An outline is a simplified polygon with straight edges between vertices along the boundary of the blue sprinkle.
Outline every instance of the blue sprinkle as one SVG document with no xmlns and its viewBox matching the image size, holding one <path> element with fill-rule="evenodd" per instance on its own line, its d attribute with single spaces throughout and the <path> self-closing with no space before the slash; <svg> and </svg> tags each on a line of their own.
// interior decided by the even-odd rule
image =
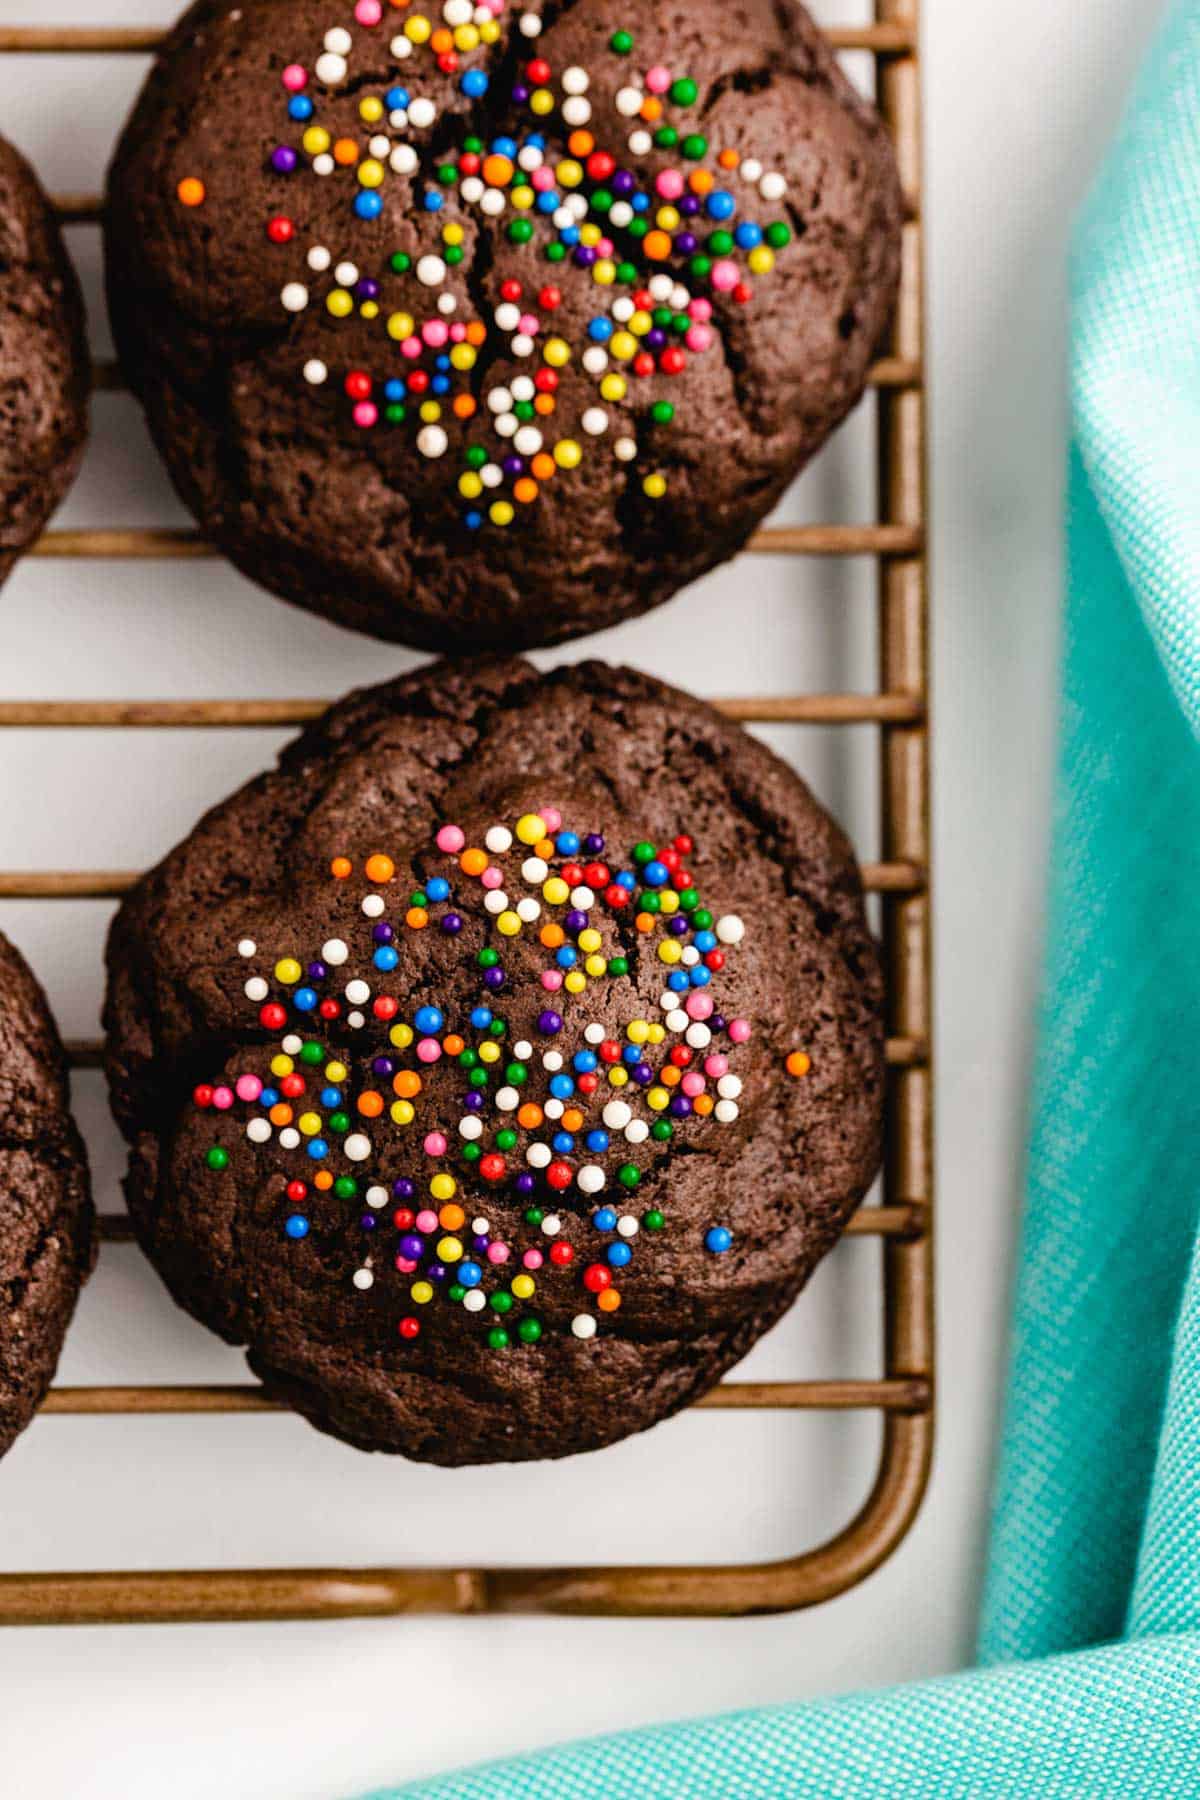
<svg viewBox="0 0 1200 1800">
<path fill-rule="evenodd" d="M 580 233 L 578 228 L 573 226 L 563 228 L 559 235 L 561 242 L 568 247 L 572 247 L 580 243 Z"/>
<path fill-rule="evenodd" d="M 518 147 L 515 140 L 510 137 L 501 136 L 494 140 L 492 146 L 493 153 L 513 160 L 517 159 Z"/>
<path fill-rule="evenodd" d="M 562 945 L 556 953 L 556 962 L 560 968 L 567 969 L 574 967 L 578 960 L 578 954 L 575 948 L 569 945 Z"/>
<path fill-rule="evenodd" d="M 553 190 L 544 190 L 539 192 L 535 201 L 536 210 L 545 214 L 551 214 L 556 211 L 560 203 L 560 196 Z"/>
<path fill-rule="evenodd" d="M 732 1242 L 732 1235 L 726 1227 L 714 1226 L 707 1231 L 704 1242 L 707 1250 L 714 1254 L 723 1254 L 730 1249 Z"/>
<path fill-rule="evenodd" d="M 632 198 L 631 203 L 633 210 L 637 213 L 642 213 L 648 210 L 650 204 L 650 200 L 648 195 L 638 192 Z"/>
<path fill-rule="evenodd" d="M 580 851 L 580 840 L 577 834 L 570 832 L 560 832 L 555 841 L 556 850 L 560 855 L 573 856 Z"/>
<path fill-rule="evenodd" d="M 312 988 L 304 987 L 296 990 L 292 997 L 293 1006 L 300 1012 L 309 1012 L 315 1009 L 318 1003 L 318 995 Z"/>
<path fill-rule="evenodd" d="M 686 971 L 677 968 L 672 970 L 667 979 L 667 985 L 670 990 L 677 993 L 681 993 L 687 990 L 690 984 Z"/>
<path fill-rule="evenodd" d="M 564 1073 L 554 1074 L 549 1084 L 550 1090 L 553 1097 L 566 1100 L 575 1091 L 575 1085 L 573 1079 Z"/>
<path fill-rule="evenodd" d="M 724 190 L 717 189 L 708 195 L 706 202 L 706 210 L 710 218 L 718 221 L 730 218 L 736 209 L 736 203 L 732 194 Z"/>
<path fill-rule="evenodd" d="M 607 1259 L 611 1266 L 618 1268 L 626 1266 L 632 1259 L 633 1252 L 628 1244 L 623 1241 L 618 1241 L 609 1245 L 607 1249 Z"/>
<path fill-rule="evenodd" d="M 596 317 L 589 323 L 588 330 L 589 338 L 598 343 L 608 342 L 613 334 L 613 324 L 607 317 Z"/>
<path fill-rule="evenodd" d="M 449 882 L 444 877 L 434 877 L 425 883 L 424 891 L 431 902 L 442 902 L 448 899 L 451 890 Z M 486 1022 L 490 1023 L 490 1016 Z"/>
<path fill-rule="evenodd" d="M 385 94 L 385 103 L 389 110 L 406 110 L 411 100 L 408 91 L 399 86 L 394 86 Z"/>
<path fill-rule="evenodd" d="M 415 1028 L 422 1036 L 430 1036 L 441 1030 L 444 1024 L 444 1015 L 437 1007 L 426 1005 L 417 1009 L 414 1019 Z"/>
<path fill-rule="evenodd" d="M 631 1043 L 626 1045 L 622 1051 L 622 1061 L 630 1066 L 638 1064 L 642 1059 L 642 1050 L 640 1046 Z"/>
<path fill-rule="evenodd" d="M 444 374 L 437 374 L 432 377 L 430 385 L 432 393 L 443 395 L 449 391 L 451 384 L 449 377 Z"/>
<path fill-rule="evenodd" d="M 637 879 L 634 873 L 626 870 L 618 873 L 614 883 L 630 893 L 637 887 Z"/>
<path fill-rule="evenodd" d="M 374 966 L 382 972 L 389 972 L 395 969 L 399 961 L 399 954 L 392 945 L 382 945 L 376 949 L 373 958 Z"/>
<path fill-rule="evenodd" d="M 310 1228 L 308 1219 L 301 1214 L 293 1214 L 286 1220 L 285 1231 L 289 1238 L 297 1241 L 307 1237 Z"/>
<path fill-rule="evenodd" d="M 280 1092 L 272 1088 L 264 1088 L 259 1097 L 259 1103 L 261 1107 L 268 1110 L 280 1101 Z"/>
<path fill-rule="evenodd" d="M 491 1010 L 486 1007 L 477 1007 L 470 1013 L 470 1023 L 476 1029 L 481 1030 L 486 1029 L 492 1021 L 493 1016 Z"/>
<path fill-rule="evenodd" d="M 321 1094 L 321 1104 L 326 1107 L 332 1109 L 339 1107 L 342 1099 L 341 1091 L 337 1087 L 329 1086 L 324 1089 Z"/>
<path fill-rule="evenodd" d="M 425 211 L 436 212 L 442 209 L 444 202 L 444 197 L 441 192 L 435 189 L 426 190 L 423 201 Z"/>
<path fill-rule="evenodd" d="M 661 887 L 666 885 L 669 879 L 669 871 L 665 864 L 657 860 L 653 860 L 644 865 L 643 878 L 646 884 L 653 887 Z"/>
<path fill-rule="evenodd" d="M 592 1222 L 595 1228 L 600 1231 L 610 1231 L 615 1228 L 617 1215 L 612 1207 L 604 1206 L 598 1210 L 593 1216 Z"/>
<path fill-rule="evenodd" d="M 483 520 L 483 516 L 479 511 L 472 509 L 467 512 L 464 516 L 464 522 L 468 529 L 473 530 L 477 530 L 482 526 Z"/>
<path fill-rule="evenodd" d="M 711 983 L 711 971 L 701 964 L 692 967 L 689 972 L 689 979 L 691 986 L 699 988 L 705 987 Z"/>
<path fill-rule="evenodd" d="M 762 231 L 760 225 L 746 220 L 737 227 L 734 234 L 735 242 L 739 248 L 747 250 L 757 247 L 762 242 Z"/>
<path fill-rule="evenodd" d="M 378 217 L 384 208 L 382 198 L 376 191 L 364 190 L 358 194 L 354 202 L 354 210 L 359 218 L 370 221 Z"/>
<path fill-rule="evenodd" d="M 693 940 L 695 946 L 703 955 L 717 948 L 718 941 L 715 934 L 708 930 L 704 930 L 696 934 Z"/>
<path fill-rule="evenodd" d="M 308 1141 L 307 1150 L 308 1156 L 314 1160 L 320 1160 L 328 1154 L 328 1145 L 325 1140 L 316 1137 Z"/>
<path fill-rule="evenodd" d="M 590 1073 L 596 1069 L 599 1060 L 592 1050 L 581 1050 L 573 1056 L 573 1066 L 577 1073 Z"/>
<path fill-rule="evenodd" d="M 306 121 L 311 117 L 314 110 L 313 102 L 307 96 L 298 94 L 293 96 L 288 103 L 288 113 L 291 119 L 298 121 Z"/>
<path fill-rule="evenodd" d="M 458 1281 L 464 1286 L 470 1288 L 478 1285 L 482 1279 L 482 1269 L 480 1265 L 472 1261 L 464 1261 L 459 1264 L 457 1272 Z"/>
<path fill-rule="evenodd" d="M 402 402 L 407 397 L 407 385 L 404 380 L 397 378 L 391 378 L 386 383 L 384 388 L 385 398 L 392 403 Z"/>
<path fill-rule="evenodd" d="M 443 353 L 438 355 L 435 360 L 435 367 L 440 371 L 448 371 L 451 367 L 449 356 Z"/>
<path fill-rule="evenodd" d="M 478 69 L 470 69 L 463 74 L 460 84 L 461 89 L 464 94 L 473 99 L 477 99 L 483 96 L 487 91 L 489 83 L 487 74 L 483 71 Z"/>
<path fill-rule="evenodd" d="M 608 1149 L 610 1141 L 608 1132 L 600 1129 L 594 1129 L 586 1135 L 585 1143 L 588 1150 L 595 1154 L 602 1153 Z"/>
<path fill-rule="evenodd" d="M 567 1155 L 571 1154 L 575 1147 L 575 1141 L 573 1135 L 567 1132 L 560 1132 L 555 1134 L 552 1140 L 552 1147 L 556 1154 Z"/>
</svg>

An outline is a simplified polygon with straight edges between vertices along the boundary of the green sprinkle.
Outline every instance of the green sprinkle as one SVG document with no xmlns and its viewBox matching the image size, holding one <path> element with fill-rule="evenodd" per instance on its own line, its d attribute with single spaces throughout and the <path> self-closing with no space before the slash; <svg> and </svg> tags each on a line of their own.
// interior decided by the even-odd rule
<svg viewBox="0 0 1200 1800">
<path fill-rule="evenodd" d="M 426 907 L 428 903 L 426 894 L 421 890 L 417 890 L 409 895 L 409 906 L 422 908 Z"/>
<path fill-rule="evenodd" d="M 645 891 L 639 896 L 638 907 L 640 911 L 655 914 L 659 913 L 661 909 L 661 902 L 659 894 L 654 891 Z"/>
<path fill-rule="evenodd" d="M 638 279 L 638 271 L 636 265 L 628 261 L 622 261 L 617 268 L 617 280 L 624 285 L 630 285 Z"/>
<path fill-rule="evenodd" d="M 607 973 L 612 976 L 623 976 L 629 973 L 629 963 L 627 958 L 623 956 L 618 956 L 610 959 L 607 965 Z"/>
<path fill-rule="evenodd" d="M 628 227 L 629 235 L 637 239 L 644 237 L 650 228 L 647 222 L 643 217 L 635 217 Z"/>
<path fill-rule="evenodd" d="M 444 257 L 448 266 L 456 266 L 463 261 L 464 253 L 462 245 L 451 245 L 444 248 Z"/>
<path fill-rule="evenodd" d="M 334 1184 L 334 1193 L 337 1198 L 343 1200 L 353 1199 L 357 1193 L 357 1184 L 353 1178 L 344 1176 L 337 1179 Z"/>
<path fill-rule="evenodd" d="M 470 1072 L 469 1082 L 472 1087 L 483 1088 L 487 1086 L 489 1077 L 486 1068 L 476 1067 Z"/>
<path fill-rule="evenodd" d="M 708 149 L 708 144 L 706 138 L 699 134 L 692 133 L 684 137 L 682 145 L 682 152 L 685 158 L 692 160 L 698 160 L 704 157 Z"/>
<path fill-rule="evenodd" d="M 497 1132 L 495 1140 L 496 1148 L 502 1151 L 510 1151 L 516 1147 L 518 1140 L 517 1132 L 509 1128 L 504 1128 Z"/>
<path fill-rule="evenodd" d="M 613 205 L 614 197 L 607 189 L 599 188 L 590 197 L 590 210 L 605 215 Z"/>
<path fill-rule="evenodd" d="M 783 247 L 791 241 L 791 230 L 785 223 L 776 221 L 768 225 L 765 234 L 767 242 L 771 247 L 778 249 Z"/>
<path fill-rule="evenodd" d="M 494 1327 L 487 1333 L 487 1340 L 489 1347 L 498 1350 L 509 1347 L 510 1340 L 508 1332 L 501 1327 Z"/>
<path fill-rule="evenodd" d="M 671 85 L 669 92 L 669 96 L 673 104 L 683 107 L 692 105 L 697 98 L 698 90 L 696 82 L 690 78 L 682 77 L 675 80 Z"/>
<path fill-rule="evenodd" d="M 390 264 L 393 271 L 398 274 L 405 274 L 411 268 L 411 257 L 406 253 L 397 251 L 390 259 Z"/>
<path fill-rule="evenodd" d="M 463 148 L 466 152 L 476 154 L 482 152 L 485 147 L 484 140 L 474 135 L 466 137 L 463 141 Z"/>
<path fill-rule="evenodd" d="M 540 1226 L 545 1216 L 543 1210 L 537 1207 L 527 1208 L 524 1214 L 525 1222 L 535 1226 Z"/>
<path fill-rule="evenodd" d="M 624 29 L 614 32 L 610 40 L 610 48 L 619 55 L 627 55 L 632 50 L 634 41 L 631 33 Z"/>
<path fill-rule="evenodd" d="M 229 1152 L 221 1146 L 213 1146 L 208 1151 L 206 1157 L 207 1166 L 211 1169 L 217 1171 L 224 1170 L 229 1164 Z"/>
<path fill-rule="evenodd" d="M 510 1311 L 514 1303 L 512 1295 L 505 1291 L 497 1291 L 489 1297 L 489 1305 L 496 1313 L 505 1314 Z"/>
<path fill-rule="evenodd" d="M 523 1085 L 527 1079 L 528 1072 L 527 1065 L 519 1062 L 513 1062 L 506 1066 L 505 1073 L 506 1080 L 512 1085 L 517 1086 Z"/>
<path fill-rule="evenodd" d="M 690 887 L 679 893 L 679 908 L 685 912 L 689 912 L 699 905 L 699 893 L 694 887 Z"/>
<path fill-rule="evenodd" d="M 696 254 L 689 260 L 689 270 L 692 275 L 702 279 L 711 274 L 712 262 L 710 258 L 702 254 Z"/>
<path fill-rule="evenodd" d="M 624 1164 L 618 1171 L 618 1179 L 622 1185 L 628 1189 L 633 1189 L 639 1184 L 641 1177 L 641 1170 L 634 1164 Z"/>
<path fill-rule="evenodd" d="M 519 218 L 509 223 L 508 234 L 510 241 L 519 244 L 526 244 L 533 238 L 534 228 L 530 220 Z"/>
<path fill-rule="evenodd" d="M 730 254 L 734 247 L 734 240 L 731 233 L 721 228 L 713 232 L 708 240 L 709 246 L 716 255 L 723 256 Z"/>
<path fill-rule="evenodd" d="M 407 408 L 401 403 L 388 403 L 385 408 L 385 417 L 388 423 L 397 425 L 405 423 L 407 415 Z"/>
<path fill-rule="evenodd" d="M 676 129 L 668 124 L 658 128 L 654 135 L 654 142 L 658 148 L 673 148 L 678 141 L 678 133 Z"/>
<path fill-rule="evenodd" d="M 654 309 L 651 316 L 654 324 L 660 328 L 667 328 L 672 322 L 673 314 L 669 307 L 662 306 Z"/>
<path fill-rule="evenodd" d="M 494 1017 L 490 1023 L 488 1030 L 490 1037 L 499 1038 L 504 1036 L 508 1028 L 505 1019 L 498 1017 Z"/>
<path fill-rule="evenodd" d="M 336 1111 L 329 1116 L 328 1125 L 331 1130 L 339 1134 L 345 1133 L 349 1128 L 351 1122 L 349 1117 L 344 1111 Z"/>
<path fill-rule="evenodd" d="M 713 914 L 708 909 L 700 908 L 693 913 L 692 922 L 695 929 L 703 931 L 709 929 L 713 923 Z"/>
<path fill-rule="evenodd" d="M 486 946 L 478 952 L 477 960 L 478 965 L 486 969 L 494 967 L 499 963 L 499 953 L 494 947 Z"/>
<path fill-rule="evenodd" d="M 656 1231 L 662 1229 L 665 1222 L 664 1216 L 661 1211 L 654 1209 L 643 1214 L 642 1223 L 645 1228 Z"/>
<path fill-rule="evenodd" d="M 465 450 L 465 460 L 469 468 L 478 469 L 486 464 L 488 457 L 488 452 L 483 446 L 471 445 Z"/>
<path fill-rule="evenodd" d="M 558 263 L 564 260 L 566 255 L 566 248 L 561 242 L 555 241 L 547 245 L 544 251 L 544 258 L 552 263 Z"/>
<path fill-rule="evenodd" d="M 463 1145 L 462 1156 L 464 1163 L 473 1164 L 480 1160 L 482 1153 L 480 1146 L 474 1142 Z"/>
<path fill-rule="evenodd" d="M 454 1283 L 448 1288 L 447 1293 L 449 1299 L 455 1303 L 461 1303 L 467 1290 L 461 1283 Z"/>
<path fill-rule="evenodd" d="M 669 424 L 675 416 L 675 408 L 672 402 L 660 400 L 654 403 L 651 410 L 651 416 L 655 423 L 662 424 Z"/>
<path fill-rule="evenodd" d="M 651 1134 L 654 1139 L 660 1142 L 668 1141 L 675 1135 L 671 1123 L 665 1118 L 658 1118 L 651 1127 Z"/>
<path fill-rule="evenodd" d="M 442 163 L 437 170 L 437 178 L 441 184 L 449 186 L 454 184 L 457 177 L 457 170 L 456 165 L 449 163 Z"/>
<path fill-rule="evenodd" d="M 643 865 L 656 859 L 656 847 L 648 841 L 644 840 L 635 845 L 632 853 L 634 862 Z"/>
<path fill-rule="evenodd" d="M 535 1318 L 531 1317 L 522 1320 L 518 1326 L 518 1336 L 522 1342 L 529 1344 L 536 1343 L 542 1335 L 542 1327 L 540 1321 Z"/>
<path fill-rule="evenodd" d="M 319 1063 L 324 1060 L 326 1053 L 323 1046 L 318 1042 L 310 1040 L 303 1045 L 299 1054 L 302 1062 L 311 1065 Z"/>
<path fill-rule="evenodd" d="M 513 410 L 516 417 L 524 421 L 532 420 L 536 415 L 533 403 L 529 401 L 519 401 L 514 406 Z"/>
</svg>

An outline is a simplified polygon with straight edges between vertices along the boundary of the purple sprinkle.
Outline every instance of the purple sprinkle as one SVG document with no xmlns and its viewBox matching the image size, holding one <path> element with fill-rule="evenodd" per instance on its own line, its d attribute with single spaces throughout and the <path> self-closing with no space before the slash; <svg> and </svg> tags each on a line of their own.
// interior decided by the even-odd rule
<svg viewBox="0 0 1200 1800">
<path fill-rule="evenodd" d="M 425 1249 L 425 1243 L 423 1237 L 409 1233 L 400 1238 L 398 1247 L 401 1254 L 407 1259 L 415 1261 L 421 1257 Z"/>
<path fill-rule="evenodd" d="M 512 89 L 511 96 L 514 103 L 518 105 L 524 105 L 529 99 L 531 90 L 523 84 L 515 84 Z"/>
<path fill-rule="evenodd" d="M 634 191 L 636 184 L 636 177 L 627 170 L 619 169 L 612 176 L 610 185 L 613 192 L 619 196 L 627 196 Z"/>
<path fill-rule="evenodd" d="M 726 1029 L 727 1022 L 723 1015 L 716 1013 L 710 1016 L 707 1022 L 711 1031 L 715 1034 L 722 1032 Z"/>
<path fill-rule="evenodd" d="M 444 915 L 440 922 L 442 931 L 448 934 L 455 935 L 461 931 L 463 924 L 463 920 L 459 914 L 451 912 Z"/>
<path fill-rule="evenodd" d="M 480 1253 L 486 1253 L 490 1243 L 490 1239 L 488 1235 L 484 1234 L 474 1234 L 472 1240 L 472 1245 L 474 1250 Z"/>
<path fill-rule="evenodd" d="M 536 1188 L 536 1178 L 530 1171 L 523 1171 L 516 1176 L 514 1185 L 518 1193 L 524 1195 L 532 1194 Z"/>
<path fill-rule="evenodd" d="M 697 195 L 689 193 L 681 197 L 678 203 L 678 209 L 684 216 L 693 217 L 700 211 L 701 203 L 700 199 Z"/>
<path fill-rule="evenodd" d="M 674 914 L 668 922 L 668 929 L 673 935 L 680 936 L 687 935 L 691 928 L 686 915 Z"/>
<path fill-rule="evenodd" d="M 666 333 L 659 327 L 653 327 L 645 336 L 645 346 L 652 351 L 656 351 L 665 347 L 667 340 Z"/>
<path fill-rule="evenodd" d="M 587 268 L 592 266 L 597 260 L 598 253 L 594 247 L 580 244 L 573 250 L 573 260 L 577 266 Z"/>
<path fill-rule="evenodd" d="M 475 1090 L 471 1090 L 466 1094 L 463 1103 L 468 1112 L 478 1112 L 483 1110 L 485 1103 L 484 1095 Z"/>
<path fill-rule="evenodd" d="M 297 165 L 298 159 L 297 154 L 294 149 L 286 145 L 279 145 L 271 154 L 271 163 L 276 172 L 287 174 L 293 172 Z"/>
<path fill-rule="evenodd" d="M 505 972 L 499 967 L 493 967 L 486 970 L 484 974 L 484 983 L 490 990 L 497 991 L 505 984 Z"/>
<path fill-rule="evenodd" d="M 588 921 L 587 913 L 577 909 L 573 909 L 566 914 L 565 925 L 566 930 L 572 933 L 578 933 L 586 928 Z"/>
<path fill-rule="evenodd" d="M 394 936 L 394 929 L 387 921 L 379 921 L 373 928 L 373 939 L 376 943 L 385 944 L 391 942 Z"/>
<path fill-rule="evenodd" d="M 539 1013 L 537 1024 L 538 1030 L 544 1035 L 551 1036 L 556 1034 L 562 1029 L 563 1021 L 561 1015 L 551 1009 L 546 1009 Z"/>
<path fill-rule="evenodd" d="M 649 1085 L 654 1078 L 654 1071 L 649 1064 L 642 1062 L 634 1066 L 631 1072 L 635 1081 L 640 1085 Z"/>
<path fill-rule="evenodd" d="M 503 459 L 502 466 L 504 473 L 511 477 L 517 477 L 524 473 L 525 467 L 524 459 L 517 455 L 510 455 Z"/>
<path fill-rule="evenodd" d="M 319 982 L 326 978 L 328 971 L 326 965 L 320 961 L 315 961 L 308 964 L 307 972 L 310 980 Z"/>
<path fill-rule="evenodd" d="M 370 1231 L 375 1229 L 377 1224 L 376 1215 L 370 1212 L 367 1212 L 360 1216 L 360 1225 L 363 1230 Z"/>
<path fill-rule="evenodd" d="M 411 1179 L 400 1177 L 393 1182 L 393 1193 L 396 1198 L 406 1200 L 413 1198 L 415 1191 L 415 1185 Z"/>
<path fill-rule="evenodd" d="M 391 1076 L 395 1071 L 394 1061 L 390 1057 L 379 1056 L 372 1061 L 372 1072 L 376 1075 L 382 1077 Z"/>
<path fill-rule="evenodd" d="M 377 300 L 380 293 L 380 284 L 371 277 L 363 277 L 357 283 L 355 289 L 356 297 L 362 300 Z"/>
<path fill-rule="evenodd" d="M 427 1276 L 438 1282 L 445 1280 L 447 1272 L 446 1265 L 440 1262 L 434 1262 L 428 1266 L 426 1272 Z"/>
<path fill-rule="evenodd" d="M 693 1109 L 691 1100 L 683 1094 L 677 1093 L 670 1099 L 669 1110 L 673 1116 L 682 1118 L 690 1115 Z"/>
<path fill-rule="evenodd" d="M 605 838 L 599 834 L 590 834 L 584 838 L 584 850 L 590 855 L 599 855 L 605 850 Z"/>
<path fill-rule="evenodd" d="M 674 247 L 680 254 L 689 255 L 694 253 L 698 246 L 698 240 L 694 233 L 685 231 L 677 234 L 674 240 Z"/>
</svg>

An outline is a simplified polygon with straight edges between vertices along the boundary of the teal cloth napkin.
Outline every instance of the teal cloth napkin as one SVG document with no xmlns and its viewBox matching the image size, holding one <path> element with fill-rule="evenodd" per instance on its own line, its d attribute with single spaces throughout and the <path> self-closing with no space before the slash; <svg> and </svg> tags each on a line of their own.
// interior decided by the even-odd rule
<svg viewBox="0 0 1200 1800">
<path fill-rule="evenodd" d="M 978 1670 L 872 1695 L 746 1712 L 576 1744 L 394 1791 L 431 1800 L 742 1800 L 917 1800 L 1200 1795 L 1200 715 L 1200 0 L 1176 0 L 1142 77 L 1120 137 L 1079 222 L 1072 262 L 1072 400 L 1062 724 L 1047 949 L 1012 1364 Z"/>
</svg>

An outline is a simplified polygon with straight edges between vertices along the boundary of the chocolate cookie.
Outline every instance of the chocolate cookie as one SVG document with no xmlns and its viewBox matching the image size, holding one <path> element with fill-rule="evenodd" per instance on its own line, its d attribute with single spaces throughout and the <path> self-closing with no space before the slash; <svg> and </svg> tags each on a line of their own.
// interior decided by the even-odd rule
<svg viewBox="0 0 1200 1800">
<path fill-rule="evenodd" d="M 73 481 L 81 460 L 87 433 L 90 370 L 82 297 L 53 211 L 31 168 L 13 147 L 0 138 L 0 584 L 6 579 L 18 558 L 37 536 Z"/>
<path fill-rule="evenodd" d="M 787 766 L 705 705 L 636 673 L 592 663 L 542 676 L 525 662 L 441 665 L 343 700 L 281 755 L 280 764 L 216 808 L 128 897 L 111 930 L 106 1018 L 114 1109 L 133 1148 L 127 1194 L 140 1240 L 179 1302 L 228 1340 L 247 1344 L 253 1370 L 316 1425 L 355 1444 L 446 1464 L 558 1456 L 620 1439 L 685 1405 L 715 1381 L 788 1306 L 865 1192 L 878 1164 L 883 1073 L 879 968 L 848 843 Z"/>
<path fill-rule="evenodd" d="M 14 947 L 0 934 L 0 1456 L 31 1420 L 52 1379 L 77 1297 L 93 1263 L 93 1217 L 85 1150 L 68 1108 L 68 1080 L 62 1046 L 43 991 Z"/>
<path fill-rule="evenodd" d="M 556 0 L 513 13 L 499 0 L 443 0 L 398 11 L 393 0 L 198 0 L 166 42 L 125 133 L 110 176 L 107 244 L 111 311 L 123 362 L 182 495 L 208 534 L 248 575 L 298 604 L 384 638 L 470 653 L 553 643 L 641 613 L 737 550 L 859 396 L 891 311 L 898 277 L 901 199 L 891 148 L 878 118 L 846 81 L 809 16 L 789 0 Z"/>
</svg>

